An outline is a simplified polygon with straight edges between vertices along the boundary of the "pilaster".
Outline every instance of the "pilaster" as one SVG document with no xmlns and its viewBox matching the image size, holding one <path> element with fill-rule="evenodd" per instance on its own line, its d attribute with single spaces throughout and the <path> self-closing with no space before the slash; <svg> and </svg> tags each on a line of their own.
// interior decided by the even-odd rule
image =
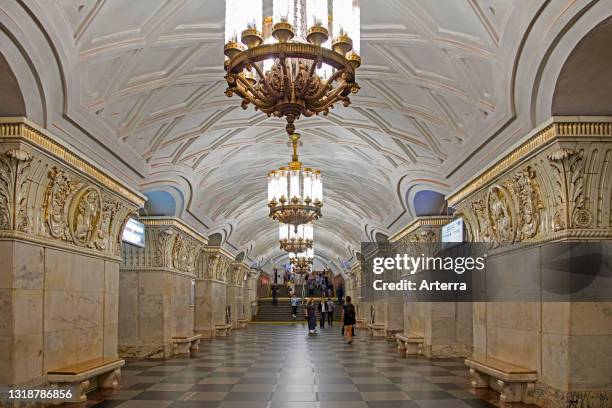
<svg viewBox="0 0 612 408">
<path fill-rule="evenodd" d="M 197 259 L 207 242 L 206 238 L 178 219 L 169 217 L 141 217 L 140 221 L 145 224 L 146 247 L 142 248 L 123 243 L 123 262 L 121 266 L 119 307 L 121 311 L 119 326 L 119 350 L 121 355 L 128 357 L 167 357 L 173 354 L 172 337 L 188 337 L 193 334 L 195 301 L 194 297 Z"/>
</svg>

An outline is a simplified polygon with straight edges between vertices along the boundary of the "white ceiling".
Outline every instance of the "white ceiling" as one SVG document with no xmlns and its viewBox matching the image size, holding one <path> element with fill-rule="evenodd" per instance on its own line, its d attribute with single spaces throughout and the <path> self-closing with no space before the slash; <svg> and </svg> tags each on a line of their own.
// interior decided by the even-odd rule
<svg viewBox="0 0 612 408">
<path fill-rule="evenodd" d="M 361 0 L 363 64 L 356 76 L 361 87 L 350 108 L 336 107 L 328 117 L 302 118 L 296 124 L 304 142 L 299 157 L 307 165 L 324 171 L 324 216 L 315 226 L 316 252 L 324 262 L 350 258 L 361 242 L 380 232 L 391 235 L 412 218 L 410 197 L 421 188 L 448 193 L 482 165 L 468 159 L 515 114 L 512 78 L 522 37 L 547 0 Z M 238 97 L 226 98 L 223 65 L 224 0 L 31 0 L 30 8 L 51 26 L 65 56 L 71 108 L 83 119 L 82 126 L 112 141 L 110 151 L 138 172 L 142 190 L 176 189 L 186 199 L 182 215 L 195 226 L 210 233 L 222 231 L 236 250 L 250 249 L 250 259 L 279 259 L 276 224 L 267 218 L 266 195 L 266 173 L 290 160 L 283 119 L 269 118 L 257 111 L 241 109 Z M 562 1 L 552 1 L 557 9 L 567 10 Z"/>
</svg>

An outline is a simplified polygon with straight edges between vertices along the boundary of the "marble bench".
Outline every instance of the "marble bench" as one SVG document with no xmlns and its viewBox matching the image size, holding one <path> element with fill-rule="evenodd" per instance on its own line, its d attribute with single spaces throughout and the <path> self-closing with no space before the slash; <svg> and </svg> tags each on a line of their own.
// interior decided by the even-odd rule
<svg viewBox="0 0 612 408">
<path fill-rule="evenodd" d="M 371 323 L 367 325 L 369 332 L 372 337 L 379 337 L 384 338 L 386 334 L 386 329 L 385 324 L 379 323 Z"/>
<path fill-rule="evenodd" d="M 227 323 L 229 324 L 217 324 L 214 326 L 215 334 L 216 337 L 225 337 L 229 336 L 230 333 L 232 328 L 232 323 Z"/>
<path fill-rule="evenodd" d="M 49 383 L 56 384 L 60 387 L 75 386 L 79 397 L 73 401 L 78 402 L 83 402 L 87 400 L 86 392 L 96 387 L 104 389 L 112 389 L 117 388 L 121 373 L 121 367 L 125 365 L 125 360 L 117 358 L 99 358 L 68 366 L 48 371 L 46 376 Z M 92 379 L 97 382 L 92 384 Z"/>
<path fill-rule="evenodd" d="M 243 329 L 247 327 L 248 321 L 247 319 L 237 319 L 237 328 L 239 329 Z"/>
<path fill-rule="evenodd" d="M 398 332 L 395 336 L 398 346 L 398 351 L 401 357 L 404 358 L 408 355 L 415 355 L 422 354 L 422 347 L 424 340 L 423 336 L 405 335 Z"/>
<path fill-rule="evenodd" d="M 367 327 L 365 318 L 357 318 L 356 321 L 356 327 L 362 329 L 366 329 Z"/>
<path fill-rule="evenodd" d="M 535 383 L 538 377 L 536 370 L 525 368 L 494 359 L 478 360 L 471 358 L 467 358 L 464 363 L 469 367 L 470 379 L 470 383 L 473 388 L 492 388 L 500 393 L 500 402 L 522 402 L 526 404 L 532 404 L 533 402 Z"/>
<path fill-rule="evenodd" d="M 195 351 L 199 350 L 199 345 L 202 334 L 195 334 L 191 336 L 178 336 L 172 338 L 173 350 L 173 354 L 183 354 L 190 355 Z"/>
</svg>

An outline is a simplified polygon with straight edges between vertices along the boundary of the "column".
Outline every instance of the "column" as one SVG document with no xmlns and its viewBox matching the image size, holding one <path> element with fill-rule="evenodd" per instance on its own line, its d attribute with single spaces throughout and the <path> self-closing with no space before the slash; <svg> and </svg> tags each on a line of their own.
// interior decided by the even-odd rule
<svg viewBox="0 0 612 408">
<path fill-rule="evenodd" d="M 207 242 L 206 238 L 178 219 L 169 217 L 141 217 L 140 220 L 145 224 L 146 238 L 146 248 L 140 248 L 123 243 L 123 262 L 120 268 L 120 290 L 119 305 L 121 312 L 119 323 L 119 352 L 123 357 L 170 357 L 174 352 L 172 337 L 191 337 L 194 333 L 194 302 L 192 298 L 192 282 L 195 283 L 196 273 L 196 261 L 202 249 Z"/>
<path fill-rule="evenodd" d="M 230 273 L 230 267 L 234 258 L 229 252 L 218 246 L 207 246 L 203 250 L 197 262 L 197 276 L 195 286 L 195 318 L 194 322 L 195 332 L 202 334 L 204 338 L 211 338 L 215 336 L 217 326 L 221 327 L 231 325 L 230 317 L 227 308 L 228 304 L 227 297 L 228 276 Z"/>
<path fill-rule="evenodd" d="M 402 307 L 403 322 L 402 327 L 404 335 L 414 338 L 423 337 L 422 353 L 426 356 L 432 358 L 446 358 L 469 357 L 472 352 L 472 307 L 470 303 L 458 302 L 440 302 L 416 301 L 413 294 L 407 293 Z M 440 247 L 442 226 L 452 221 L 452 216 L 428 216 L 418 217 L 402 231 L 390 239 L 397 251 L 414 257 L 425 256 L 435 256 Z M 420 271 L 413 275 L 409 275 L 404 272 L 402 279 L 418 278 Z"/>
<path fill-rule="evenodd" d="M 466 222 L 469 239 L 474 242 L 485 242 L 490 249 L 486 272 L 487 281 L 496 282 L 495 287 L 513 289 L 495 292 L 487 285 L 486 297 L 474 305 L 474 359 L 481 361 L 495 359 L 536 370 L 539 376 L 535 386 L 535 403 L 544 407 L 587 406 L 605 406 L 603 401 L 612 401 L 609 376 L 612 365 L 612 304 L 608 297 L 600 301 L 592 301 L 595 294 L 611 293 L 610 279 L 594 275 L 582 282 L 581 290 L 569 296 L 556 290 L 557 284 L 568 277 L 550 265 L 577 263 L 584 265 L 598 256 L 609 257 L 610 240 L 612 236 L 611 209 L 612 187 L 612 124 L 609 118 L 572 118 L 557 118 L 550 124 L 531 133 L 506 156 L 486 169 L 469 183 L 448 197 L 449 204 L 458 210 Z M 594 253 L 586 258 L 575 252 L 570 252 L 568 243 L 588 242 L 602 243 L 603 253 Z"/>
<path fill-rule="evenodd" d="M 95 359 L 117 357 L 119 263 L 121 259 L 120 237 L 127 218 L 144 204 L 144 197 L 77 152 L 61 145 L 50 133 L 23 119 L 4 119 L 0 124 L 0 257 L 2 264 L 0 275 L 0 384 L 23 384 L 36 385 L 45 382 L 47 371 Z"/>
</svg>

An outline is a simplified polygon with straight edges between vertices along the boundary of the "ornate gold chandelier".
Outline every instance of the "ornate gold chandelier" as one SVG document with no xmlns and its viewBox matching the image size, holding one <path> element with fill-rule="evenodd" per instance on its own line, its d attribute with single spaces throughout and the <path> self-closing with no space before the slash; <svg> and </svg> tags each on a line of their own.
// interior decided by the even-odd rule
<svg viewBox="0 0 612 408">
<path fill-rule="evenodd" d="M 310 224 L 321 217 L 322 197 L 322 179 L 320 171 L 302 166 L 297 153 L 299 138 L 299 134 L 292 134 L 290 138 L 293 150 L 292 160 L 288 166 L 272 171 L 268 175 L 268 198 L 269 216 L 281 223 L 281 232 L 280 239 L 291 238 L 290 231 L 284 236 L 282 230 L 282 224 L 292 226 L 297 239 L 298 227 Z M 303 238 L 312 240 L 312 235 Z"/>
<path fill-rule="evenodd" d="M 290 263 L 293 267 L 301 269 L 310 268 L 312 267 L 314 258 L 314 252 L 312 248 L 303 252 L 293 253 L 289 254 Z"/>
<path fill-rule="evenodd" d="M 227 58 L 224 65 L 228 87 L 225 94 L 229 97 L 236 93 L 243 99 L 242 106 L 245 110 L 250 104 L 270 116 L 285 117 L 287 121 L 286 130 L 290 136 L 295 132 L 294 122 L 302 115 L 309 117 L 320 113 L 327 114 L 336 102 L 342 102 L 345 107 L 350 105 L 349 94 L 358 92 L 359 87 L 355 80 L 355 71 L 361 64 L 359 53 L 359 9 L 358 0 L 273 0 L 273 16 L 266 19 L 264 24 L 262 17 L 262 0 L 226 0 L 226 41 L 224 52 Z M 328 15 L 328 1 L 333 1 L 333 16 Z"/>
<path fill-rule="evenodd" d="M 279 237 L 280 249 L 290 253 L 298 253 L 306 251 L 310 249 L 311 251 L 313 244 L 313 224 L 311 223 L 299 225 L 296 227 L 288 224 L 280 223 L 279 226 Z"/>
</svg>

